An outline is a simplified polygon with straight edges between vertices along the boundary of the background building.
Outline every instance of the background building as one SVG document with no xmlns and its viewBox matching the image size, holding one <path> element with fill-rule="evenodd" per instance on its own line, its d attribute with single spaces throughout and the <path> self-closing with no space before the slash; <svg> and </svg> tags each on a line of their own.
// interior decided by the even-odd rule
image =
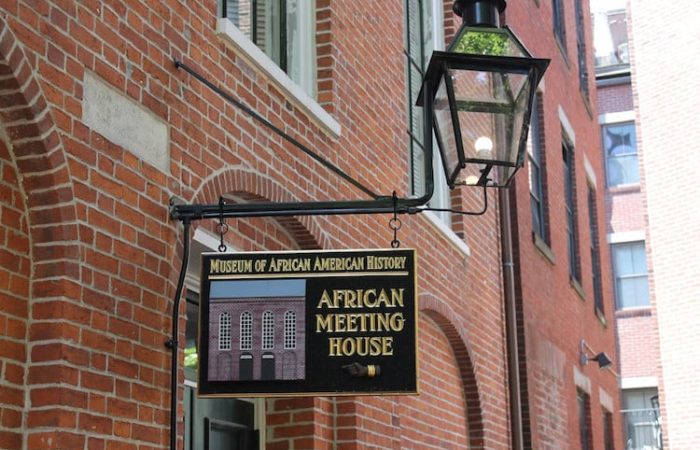
<svg viewBox="0 0 700 450">
<path fill-rule="evenodd" d="M 613 288 L 608 277 L 609 255 L 604 242 L 604 217 L 605 167 L 601 159 L 594 83 L 593 40 L 588 1 L 510 2 L 507 10 L 508 20 L 534 54 L 551 56 L 552 61 L 538 94 L 531 132 L 528 165 L 529 178 L 519 177 L 512 192 L 511 210 L 513 226 L 516 298 L 520 347 L 519 359 L 523 409 L 524 447 L 536 449 L 622 448 L 622 439 L 618 432 L 618 388 L 615 373 L 587 359 L 603 352 L 615 359 Z"/>
<path fill-rule="evenodd" d="M 692 149 L 698 145 L 697 128 L 690 117 L 698 108 L 697 96 L 687 94 L 698 91 L 698 83 L 691 74 L 697 67 L 698 37 L 692 25 L 699 19 L 689 3 L 678 7 L 687 13 L 680 17 L 643 2 L 592 2 L 595 23 L 597 79 L 603 149 L 607 163 L 607 189 L 608 239 L 613 259 L 613 276 L 615 281 L 623 411 L 627 449 L 693 448 L 700 437 L 696 424 L 700 418 L 696 407 L 699 394 L 694 383 L 689 381 L 698 370 L 696 323 L 700 314 L 693 299 L 697 286 L 698 265 L 692 260 L 698 249 L 696 240 L 699 218 L 692 204 L 697 194 L 690 177 L 699 161 Z M 668 177 L 669 161 L 682 167 L 677 176 Z"/>
<path fill-rule="evenodd" d="M 0 262 L 0 449 L 160 449 L 169 446 L 170 354 L 164 343 L 172 331 L 171 312 L 182 257 L 182 226 L 168 217 L 168 200 L 175 196 L 189 203 L 272 201 L 300 201 L 362 198 L 362 193 L 265 128 L 172 62 L 180 61 L 379 193 L 421 194 L 420 109 L 413 104 L 431 49 L 443 48 L 458 24 L 444 0 L 392 2 L 351 1 L 259 2 L 255 12 L 247 0 L 246 1 L 8 2 L 0 4 Z M 181 360 L 177 434 L 187 449 L 238 444 L 250 448 L 417 448 L 512 449 L 506 329 L 503 275 L 511 266 L 501 260 L 497 194 L 490 191 L 490 209 L 482 217 L 451 216 L 443 210 L 402 217 L 401 245 L 418 249 L 420 397 L 197 399 L 192 371 L 198 298 L 198 253 L 220 246 L 215 222 L 195 223 L 185 305 L 180 312 Z M 619 408 L 615 381 L 610 372 L 580 363 L 581 343 L 615 357 L 609 283 L 606 248 L 597 245 L 597 230 L 602 228 L 602 163 L 597 147 L 596 105 L 590 94 L 591 40 L 587 5 L 581 1 L 537 0 L 510 3 L 506 20 L 534 55 L 553 59 L 538 98 L 530 166 L 512 191 L 512 229 L 515 245 L 515 289 L 519 318 L 521 392 L 511 399 L 522 403 L 525 448 L 599 448 L 621 440 L 611 413 Z M 393 237 L 384 216 L 321 217 L 231 220 L 224 239 L 230 251 L 388 247 Z M 464 189 L 449 193 L 440 181 L 431 207 L 479 210 L 480 192 Z"/>
</svg>

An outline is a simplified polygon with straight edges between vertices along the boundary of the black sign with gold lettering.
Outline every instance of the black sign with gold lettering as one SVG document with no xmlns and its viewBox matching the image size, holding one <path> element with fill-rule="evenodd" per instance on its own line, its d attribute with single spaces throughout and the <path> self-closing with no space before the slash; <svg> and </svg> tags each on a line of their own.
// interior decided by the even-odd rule
<svg viewBox="0 0 700 450">
<path fill-rule="evenodd" d="M 417 394 L 415 250 L 406 249 L 396 250 L 265 252 L 225 254 L 209 253 L 202 254 L 202 284 L 199 326 L 198 391 L 203 396 L 375 395 L 382 394 Z"/>
</svg>

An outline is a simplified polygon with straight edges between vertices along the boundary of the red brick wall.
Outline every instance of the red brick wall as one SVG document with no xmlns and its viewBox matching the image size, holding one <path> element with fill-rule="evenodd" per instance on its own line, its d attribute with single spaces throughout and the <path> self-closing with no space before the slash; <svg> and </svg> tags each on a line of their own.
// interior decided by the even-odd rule
<svg viewBox="0 0 700 450">
<path fill-rule="evenodd" d="M 656 323 L 656 317 L 652 315 L 650 308 L 640 310 L 630 311 L 618 311 L 617 316 L 617 328 L 619 336 L 620 356 L 620 373 L 623 378 L 634 377 L 655 377 L 659 375 L 658 367 L 659 363 L 659 347 Z"/>
<path fill-rule="evenodd" d="M 328 47 L 323 49 L 321 101 L 343 128 L 336 139 L 285 98 L 277 86 L 214 35 L 217 2 L 10 2 L 1 4 L 0 52 L 3 93 L 0 111 L 9 140 L 3 154 L 3 187 L 14 199 L 3 198 L 2 247 L 2 277 L 12 273 L 10 290 L 0 284 L 3 300 L 0 311 L 2 390 L 1 445 L 7 449 L 154 449 L 168 446 L 169 354 L 163 344 L 171 330 L 170 311 L 182 253 L 180 224 L 168 219 L 168 199 L 175 195 L 189 202 L 216 202 L 223 193 L 275 201 L 360 198 L 359 192 L 343 184 L 307 157 L 257 125 L 190 76 L 174 68 L 173 59 L 181 59 L 268 118 L 385 196 L 407 188 L 406 126 L 402 3 L 391 2 L 381 8 L 367 1 L 319 3 L 319 14 L 329 18 Z M 399 236 L 403 246 L 418 248 L 422 308 L 439 326 L 422 319 L 421 327 L 431 345 L 422 350 L 421 373 L 426 373 L 425 399 L 382 398 L 269 400 L 269 448 L 332 448 L 334 440 L 348 441 L 346 448 L 392 446 L 401 441 L 402 425 L 416 419 L 416 449 L 429 440 L 427 427 L 444 429 L 441 439 L 464 442 L 466 422 L 470 441 L 494 449 L 509 449 L 506 389 L 496 207 L 472 222 L 467 232 L 472 254 L 468 257 L 440 235 L 425 217 L 407 216 Z M 86 126 L 82 118 L 83 75 L 90 70 L 169 125 L 170 172 L 161 172 Z M 241 249 L 386 247 L 391 239 L 386 217 L 347 216 L 272 220 L 234 220 L 226 240 Z M 436 373 L 445 373 L 450 383 L 433 385 Z M 32 315 L 26 320 L 27 298 L 32 298 Z M 444 410 L 456 423 L 447 428 Z M 395 405 L 395 414 L 385 414 L 387 405 Z M 6 295 L 20 299 L 7 303 Z"/>
<path fill-rule="evenodd" d="M 30 275 L 29 240 L 27 224 L 27 213 L 23 195 L 18 183 L 18 175 L 11 155 L 5 142 L 0 142 L 0 299 L 0 379 L 0 448 L 20 448 L 22 442 L 21 429 L 23 419 L 22 415 L 25 405 L 25 389 L 27 354 L 28 309 L 29 279 Z"/>
<path fill-rule="evenodd" d="M 598 229 L 602 239 L 606 229 L 604 218 L 605 171 L 600 148 L 600 134 L 598 124 L 598 107 L 595 99 L 592 52 L 587 55 L 591 99 L 585 99 L 579 88 L 576 39 L 575 7 L 573 1 L 563 1 L 567 39 L 564 50 L 556 43 L 552 27 L 552 1 L 508 2 L 507 21 L 534 55 L 553 59 L 544 78 L 542 98 L 542 123 L 544 127 L 544 165 L 546 169 L 546 194 L 549 225 L 549 245 L 544 249 L 533 240 L 528 177 L 517 177 L 511 203 L 515 230 L 518 315 L 521 339 L 520 364 L 527 404 L 524 413 L 526 421 L 525 448 L 576 448 L 579 442 L 575 371 L 579 370 L 590 383 L 591 419 L 594 448 L 603 448 L 603 422 L 598 390 L 603 390 L 613 399 L 615 412 L 619 407 L 617 381 L 612 374 L 592 364 L 582 366 L 579 361 L 581 339 L 597 352 L 604 351 L 616 360 L 613 288 L 610 277 L 602 276 L 604 320 L 599 319 L 594 308 L 587 195 L 588 184 L 593 186 L 598 197 L 597 207 Z M 560 109 L 564 113 L 575 135 L 574 152 L 576 198 L 574 207 L 578 231 L 581 275 L 579 289 L 569 280 L 562 147 L 564 125 L 560 117 Z M 588 2 L 583 1 L 587 50 L 593 49 Z M 601 271 L 604 275 L 610 272 L 609 249 L 603 244 L 600 249 Z M 615 446 L 622 448 L 621 425 L 615 415 Z M 585 159 L 593 173 L 593 180 L 588 177 Z"/>
<path fill-rule="evenodd" d="M 623 378 L 646 377 L 658 377 L 659 351 L 658 335 L 656 331 L 656 319 L 649 307 L 641 310 L 629 311 L 620 311 L 616 313 L 620 366 L 619 372 Z M 647 218 L 644 199 L 640 185 L 629 185 L 631 186 L 609 187 L 606 192 L 607 234 L 635 232 L 643 236 Z M 621 77 L 617 84 L 604 84 L 598 88 L 598 100 L 601 114 L 634 111 L 634 106 L 631 80 Z M 615 276 L 611 271 L 610 276 Z"/>
<path fill-rule="evenodd" d="M 631 111 L 634 109 L 633 98 L 631 87 L 631 82 L 628 80 L 619 84 L 603 84 L 598 86 L 597 93 L 598 110 L 600 114 L 615 112 L 620 112 Z"/>
</svg>

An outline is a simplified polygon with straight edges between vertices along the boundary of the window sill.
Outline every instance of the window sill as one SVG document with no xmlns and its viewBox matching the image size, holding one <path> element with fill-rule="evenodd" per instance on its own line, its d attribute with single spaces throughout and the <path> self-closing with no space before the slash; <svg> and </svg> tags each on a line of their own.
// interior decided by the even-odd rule
<svg viewBox="0 0 700 450">
<path fill-rule="evenodd" d="M 607 328 L 608 324 L 608 322 L 603 312 L 600 308 L 596 307 L 595 308 L 595 313 L 599 321 L 604 328 Z"/>
<path fill-rule="evenodd" d="M 437 215 L 429 211 L 424 211 L 421 215 L 427 218 L 429 223 L 440 232 L 443 237 L 459 251 L 466 256 L 470 256 L 471 251 L 468 245 L 449 227 L 441 220 L 439 219 Z"/>
<path fill-rule="evenodd" d="M 216 27 L 216 33 L 226 43 L 232 46 L 244 58 L 260 70 L 286 94 L 289 99 L 334 138 L 341 137 L 341 125 L 281 69 L 261 50 L 251 41 L 229 20 L 225 18 L 219 18 Z"/>
<path fill-rule="evenodd" d="M 582 301 L 585 301 L 586 299 L 585 291 L 579 281 L 573 278 L 570 278 L 570 284 L 571 286 L 576 292 Z"/>
<path fill-rule="evenodd" d="M 592 120 L 594 116 L 593 117 L 593 112 L 591 103 L 590 94 L 591 90 L 589 90 L 589 92 L 588 97 L 582 89 L 578 89 L 581 96 L 582 100 L 587 112 L 590 119 Z"/>
<path fill-rule="evenodd" d="M 563 59 L 567 68 L 567 69 L 571 69 L 571 66 L 565 44 L 561 41 L 556 33 L 554 33 L 554 39 L 560 52 Z"/>
<path fill-rule="evenodd" d="M 652 311 L 650 306 L 642 306 L 640 307 L 634 307 L 619 309 L 615 312 L 615 316 L 617 319 L 626 318 L 652 316 Z"/>
<path fill-rule="evenodd" d="M 638 183 L 632 183 L 628 184 L 623 184 L 612 186 L 608 186 L 607 189 L 610 194 L 619 194 L 632 193 L 636 193 L 641 191 L 641 185 Z"/>
<path fill-rule="evenodd" d="M 553 265 L 556 263 L 555 257 L 550 247 L 537 233 L 533 232 L 532 235 L 533 242 L 535 246 L 546 259 L 550 263 Z"/>
</svg>

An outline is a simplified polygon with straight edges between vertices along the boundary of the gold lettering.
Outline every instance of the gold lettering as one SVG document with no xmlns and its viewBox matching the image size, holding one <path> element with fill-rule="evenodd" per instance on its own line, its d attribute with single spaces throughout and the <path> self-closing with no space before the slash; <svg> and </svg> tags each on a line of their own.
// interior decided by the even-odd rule
<svg viewBox="0 0 700 450">
<path fill-rule="evenodd" d="M 212 259 L 210 262 L 210 273 L 226 274 L 241 273 L 252 273 L 252 260 L 230 260 Z"/>
<path fill-rule="evenodd" d="M 393 356 L 393 337 L 389 336 L 375 337 L 363 336 L 357 337 L 348 337 L 344 338 L 338 337 L 333 337 L 329 338 L 329 356 L 342 356 L 346 357 L 357 356 Z"/>
<path fill-rule="evenodd" d="M 395 313 L 365 313 L 343 314 L 328 314 L 324 315 L 320 314 L 316 314 L 316 332 L 336 333 L 341 332 L 370 332 L 374 333 L 379 332 L 399 332 L 404 329 L 405 319 L 400 311 Z"/>
<path fill-rule="evenodd" d="M 395 289 L 393 288 L 391 289 L 392 299 L 392 305 L 395 306 L 397 305 L 403 308 L 404 306 L 403 296 L 404 292 L 404 288 Z"/>
<path fill-rule="evenodd" d="M 367 270 L 405 270 L 406 266 L 406 261 L 407 257 L 402 257 L 396 256 L 392 257 L 378 256 L 367 256 Z"/>
<path fill-rule="evenodd" d="M 329 271 L 334 272 L 357 271 L 365 270 L 365 263 L 363 258 L 359 257 L 317 257 L 314 261 L 313 268 L 314 266 L 314 271 Z"/>
<path fill-rule="evenodd" d="M 376 289 L 356 289 L 358 290 L 345 289 L 333 290 L 332 299 L 322 299 L 318 307 L 323 303 L 327 303 L 328 307 L 337 308 L 352 308 L 356 309 L 363 308 L 377 308 L 381 307 L 390 308 L 404 307 L 404 288 L 392 288 L 388 290 L 382 288 L 378 293 Z M 322 296 L 328 296 L 325 290 Z"/>
<path fill-rule="evenodd" d="M 382 347 L 381 354 L 384 356 L 392 356 L 393 354 L 393 337 L 384 337 L 386 338 L 382 338 Z"/>
<path fill-rule="evenodd" d="M 357 322 L 358 316 L 357 314 L 348 314 L 347 317 L 347 327 L 346 331 L 349 332 L 357 332 L 358 330 Z"/>
<path fill-rule="evenodd" d="M 342 338 L 334 337 L 330 338 L 329 339 L 329 356 L 343 356 L 341 353 L 341 346 L 340 346 Z"/>
<path fill-rule="evenodd" d="M 343 314 L 336 314 L 334 315 L 335 321 L 335 332 L 343 332 L 347 331 L 346 328 L 346 323 L 347 315 Z"/>
<path fill-rule="evenodd" d="M 377 303 L 376 298 L 377 300 L 376 290 L 374 289 L 369 289 L 371 290 L 366 290 L 363 297 L 363 303 L 365 307 L 369 308 L 373 308 L 377 307 Z M 383 292 L 383 289 L 382 291 L 379 292 Z"/>
<path fill-rule="evenodd" d="M 327 290 L 324 290 L 322 294 L 318 304 L 317 307 L 319 309 L 326 305 L 327 308 L 338 308 L 338 304 L 336 299 L 334 295 L 333 299 L 333 303 L 331 300 L 331 296 L 329 295 Z"/>
<path fill-rule="evenodd" d="M 271 258 L 270 262 L 269 271 L 272 272 L 297 272 L 310 271 L 311 267 L 311 262 L 309 258 L 285 258 L 281 259 Z"/>
<path fill-rule="evenodd" d="M 391 330 L 395 332 L 399 332 L 403 330 L 405 321 L 403 317 L 403 314 L 399 313 L 395 313 L 397 314 L 392 314 L 390 320 L 390 324 Z"/>
<path fill-rule="evenodd" d="M 316 314 L 316 333 L 319 333 L 323 331 L 332 332 L 332 325 L 331 321 L 332 319 L 332 315 L 325 315 Z"/>
</svg>

